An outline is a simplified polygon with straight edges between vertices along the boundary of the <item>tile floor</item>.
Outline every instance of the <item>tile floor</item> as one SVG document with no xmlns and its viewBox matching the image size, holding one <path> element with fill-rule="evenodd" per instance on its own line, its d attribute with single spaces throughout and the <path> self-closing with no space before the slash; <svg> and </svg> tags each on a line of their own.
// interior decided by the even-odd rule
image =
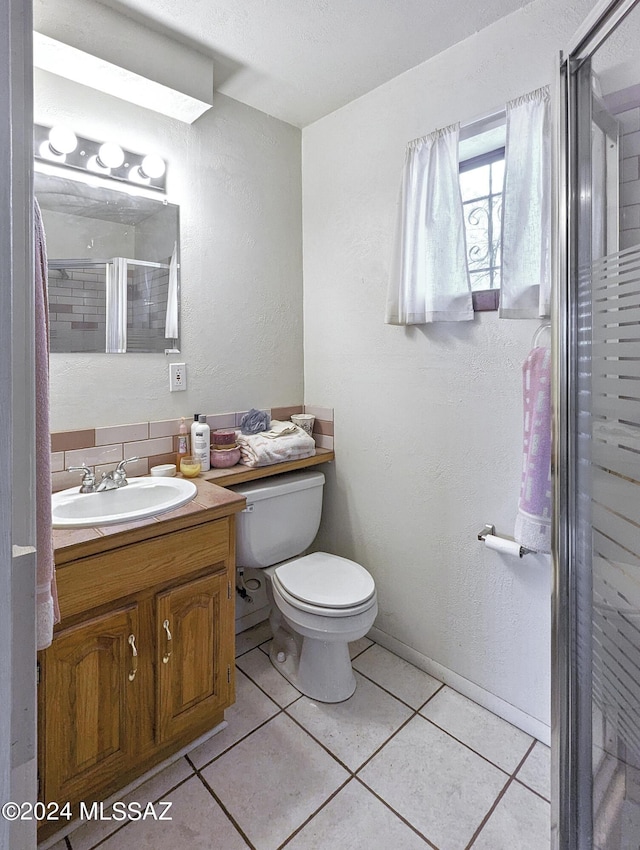
<svg viewBox="0 0 640 850">
<path fill-rule="evenodd" d="M 265 623 L 237 636 L 237 702 L 227 713 L 228 727 L 137 789 L 125 801 L 171 801 L 171 822 L 147 820 L 123 824 L 114 821 L 86 822 L 51 850 L 247 850 L 421 850 L 549 850 L 549 751 L 547 747 L 366 638 L 351 646 L 358 687 L 353 697 L 345 703 L 326 706 L 304 697 L 273 669 L 267 657 L 269 634 Z"/>
</svg>

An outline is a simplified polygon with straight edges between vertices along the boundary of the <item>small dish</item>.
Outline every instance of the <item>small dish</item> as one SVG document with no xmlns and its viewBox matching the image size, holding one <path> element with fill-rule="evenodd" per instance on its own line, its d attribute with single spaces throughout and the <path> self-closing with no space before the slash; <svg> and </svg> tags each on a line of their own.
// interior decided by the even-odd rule
<svg viewBox="0 0 640 850">
<path fill-rule="evenodd" d="M 177 469 L 175 464 L 163 464 L 152 467 L 150 470 L 150 475 L 157 477 L 173 477 L 176 475 Z"/>
</svg>

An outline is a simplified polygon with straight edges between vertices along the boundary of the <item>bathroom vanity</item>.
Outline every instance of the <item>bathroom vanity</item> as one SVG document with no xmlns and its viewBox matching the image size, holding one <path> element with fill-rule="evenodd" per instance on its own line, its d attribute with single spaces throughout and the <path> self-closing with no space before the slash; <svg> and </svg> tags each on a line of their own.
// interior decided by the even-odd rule
<svg viewBox="0 0 640 850">
<path fill-rule="evenodd" d="M 55 532 L 57 581 L 61 616 L 51 647 L 39 654 L 39 800 L 61 804 L 69 801 L 77 815 L 77 803 L 104 800 L 220 723 L 228 706 L 234 702 L 234 593 L 235 513 L 244 507 L 244 497 L 201 480 L 194 501 L 176 510 L 136 524 Z M 40 839 L 66 824 L 66 820 L 41 825 Z"/>
<path fill-rule="evenodd" d="M 52 645 L 38 655 L 39 801 L 61 805 L 69 802 L 77 818 L 79 803 L 102 802 L 215 727 L 224 719 L 224 710 L 234 702 L 236 513 L 245 507 L 245 497 L 218 485 L 264 477 L 333 460 L 333 451 L 319 450 L 314 458 L 255 469 L 237 466 L 229 470 L 213 470 L 195 481 L 198 491 L 192 502 L 162 515 L 121 525 L 54 530 L 55 559 L 61 622 L 55 627 Z M 39 841 L 60 830 L 68 820 L 40 822 Z"/>
</svg>

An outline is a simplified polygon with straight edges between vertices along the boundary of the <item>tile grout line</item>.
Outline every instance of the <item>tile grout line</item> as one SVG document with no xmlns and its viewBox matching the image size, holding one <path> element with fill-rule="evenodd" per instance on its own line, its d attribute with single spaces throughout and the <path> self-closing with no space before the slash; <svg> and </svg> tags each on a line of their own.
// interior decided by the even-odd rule
<svg viewBox="0 0 640 850">
<path fill-rule="evenodd" d="M 96 843 L 91 845 L 90 850 L 95 850 L 131 823 L 136 821 L 125 821 L 108 834 L 102 838 Z M 172 793 L 188 781 L 194 777 L 193 771 L 189 776 L 172 786 L 168 791 L 164 792 L 152 801 L 155 804 L 165 797 Z M 69 847 L 73 850 L 73 846 L 71 840 L 74 832 L 65 837 Z M 135 789 L 130 793 L 134 794 L 142 785 Z M 191 764 L 190 760 L 185 755 L 183 758 Z M 149 781 L 156 777 L 151 777 Z"/>
<path fill-rule="evenodd" d="M 224 804 L 204 777 L 187 756 L 187 759 L 194 769 L 195 774 L 208 792 L 221 809 L 229 821 L 240 835 L 250 849 L 251 850 L 256 850 L 255 846 L 249 839 L 236 820 L 227 809 Z"/>
<path fill-rule="evenodd" d="M 419 714 L 420 709 L 417 713 L 418 713 L 421 718 L 426 721 L 445 734 L 492 766 L 499 770 L 506 775 L 511 777 L 515 776 L 515 773 L 511 773 L 507 770 L 494 762 L 489 758 L 478 751 L 430 719 Z M 524 758 L 527 756 L 537 741 L 534 737 L 526 752 Z M 516 770 L 522 765 L 522 761 L 518 763 Z"/>
<path fill-rule="evenodd" d="M 518 771 L 524 763 L 536 744 L 536 739 L 534 739 L 524 756 L 522 758 L 496 798 L 469 841 L 464 850 L 470 850 L 499 804 L 504 797 L 508 789 L 512 784 Z"/>
<path fill-rule="evenodd" d="M 278 711 L 260 723 L 240 738 L 232 743 L 215 756 L 209 761 L 197 768 L 189 756 L 189 753 L 185 757 L 193 766 L 195 771 L 201 771 L 207 768 L 224 755 L 228 753 L 238 744 L 242 742 L 252 734 L 260 729 L 284 711 L 278 706 Z"/>
<path fill-rule="evenodd" d="M 422 703 L 420 705 L 417 709 L 372 678 L 368 675 L 355 668 L 354 671 L 367 680 L 375 685 L 386 693 L 394 698 L 413 711 L 419 711 L 439 692 L 445 687 L 445 683 L 440 683 L 440 685 L 435 692 Z"/>
<path fill-rule="evenodd" d="M 277 850 L 281 850 L 297 835 L 301 832 L 304 828 L 309 823 L 349 784 L 353 780 L 353 776 L 349 776 L 313 813 L 301 824 L 278 846 Z"/>
<path fill-rule="evenodd" d="M 439 850 L 439 848 L 414 826 L 403 816 L 398 812 L 383 798 L 373 789 L 364 782 L 358 775 L 354 776 L 354 780 L 358 782 L 380 802 L 396 816 L 408 827 L 434 850 Z"/>
<path fill-rule="evenodd" d="M 545 797 L 543 794 L 526 784 L 526 782 L 518 777 L 519 776 L 514 776 L 514 780 L 520 785 L 524 788 L 537 796 L 546 803 L 550 805 L 551 802 L 549 798 Z"/>
</svg>

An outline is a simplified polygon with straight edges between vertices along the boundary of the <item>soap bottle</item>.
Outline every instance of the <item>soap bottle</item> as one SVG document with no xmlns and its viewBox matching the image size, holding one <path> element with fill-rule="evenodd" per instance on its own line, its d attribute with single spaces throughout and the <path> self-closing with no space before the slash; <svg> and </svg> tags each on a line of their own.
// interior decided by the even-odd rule
<svg viewBox="0 0 640 850">
<path fill-rule="evenodd" d="M 210 470 L 210 428 L 206 421 L 206 415 L 198 414 L 198 422 L 194 422 L 192 426 L 192 440 L 193 454 L 200 460 L 202 472 Z"/>
<path fill-rule="evenodd" d="M 187 425 L 184 417 L 183 416 L 179 427 L 178 444 L 178 448 L 176 456 L 176 467 L 179 472 L 180 468 L 180 462 L 182 457 L 189 455 L 190 450 L 189 443 L 189 434 Z"/>
</svg>

